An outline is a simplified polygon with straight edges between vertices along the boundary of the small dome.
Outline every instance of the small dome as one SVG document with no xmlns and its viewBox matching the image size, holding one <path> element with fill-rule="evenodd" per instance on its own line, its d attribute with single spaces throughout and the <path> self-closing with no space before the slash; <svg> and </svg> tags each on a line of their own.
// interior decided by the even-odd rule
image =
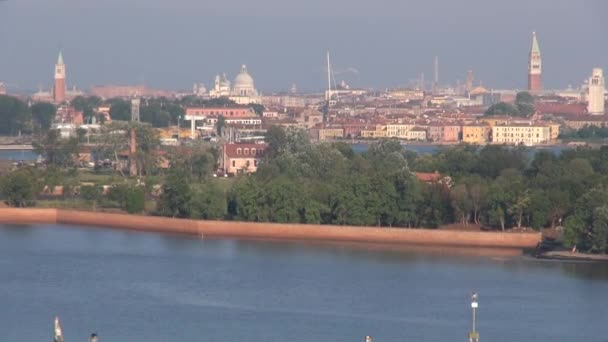
<svg viewBox="0 0 608 342">
<path fill-rule="evenodd" d="M 254 87 L 254 80 L 249 74 L 245 65 L 242 65 L 241 70 L 241 71 L 236 77 L 234 82 L 234 86 L 235 88 L 244 89 L 253 89 Z"/>
</svg>

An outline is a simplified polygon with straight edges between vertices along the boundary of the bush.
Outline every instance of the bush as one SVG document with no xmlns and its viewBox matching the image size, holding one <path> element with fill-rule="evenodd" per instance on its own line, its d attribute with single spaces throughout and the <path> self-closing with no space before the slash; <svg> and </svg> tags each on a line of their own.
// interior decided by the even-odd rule
<svg viewBox="0 0 608 342">
<path fill-rule="evenodd" d="M 26 207 L 35 205 L 37 186 L 36 180 L 33 174 L 27 170 L 17 170 L 3 177 L 0 181 L 0 194 L 4 198 L 7 205 L 14 207 Z"/>
<path fill-rule="evenodd" d="M 133 214 L 134 213 L 139 213 L 145 210 L 145 192 L 143 188 L 139 187 L 130 187 L 126 193 L 126 201 L 124 209 L 129 213 Z"/>
</svg>

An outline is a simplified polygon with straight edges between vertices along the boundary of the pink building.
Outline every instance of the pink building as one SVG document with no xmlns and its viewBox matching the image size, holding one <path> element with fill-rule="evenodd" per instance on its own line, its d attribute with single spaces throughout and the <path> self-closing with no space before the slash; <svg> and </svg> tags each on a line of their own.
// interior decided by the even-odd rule
<svg viewBox="0 0 608 342">
<path fill-rule="evenodd" d="M 460 139 L 461 134 L 462 130 L 462 126 L 453 124 L 454 125 L 447 124 L 443 126 L 443 141 L 446 142 L 458 142 Z"/>
<path fill-rule="evenodd" d="M 257 171 L 257 168 L 263 157 L 264 151 L 268 145 L 264 144 L 224 144 L 222 148 L 222 157 L 221 164 L 225 174 L 234 175 L 244 173 L 253 173 Z"/>
</svg>

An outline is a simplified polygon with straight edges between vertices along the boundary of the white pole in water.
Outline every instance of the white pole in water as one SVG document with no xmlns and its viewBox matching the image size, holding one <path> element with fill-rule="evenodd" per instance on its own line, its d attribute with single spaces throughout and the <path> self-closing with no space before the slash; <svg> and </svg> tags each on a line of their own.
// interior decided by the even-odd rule
<svg viewBox="0 0 608 342">
<path fill-rule="evenodd" d="M 476 292 L 473 292 L 473 293 L 471 297 L 472 319 L 472 330 L 469 334 L 469 342 L 478 342 L 479 340 L 479 334 L 476 330 L 476 311 L 478 307 L 478 296 Z"/>
</svg>

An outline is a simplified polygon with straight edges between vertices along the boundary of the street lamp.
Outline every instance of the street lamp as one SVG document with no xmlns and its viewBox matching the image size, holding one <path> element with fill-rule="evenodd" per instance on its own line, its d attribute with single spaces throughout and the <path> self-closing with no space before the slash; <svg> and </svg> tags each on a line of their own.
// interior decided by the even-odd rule
<svg viewBox="0 0 608 342">
<path fill-rule="evenodd" d="M 476 330 L 476 311 L 478 307 L 478 296 L 476 292 L 473 292 L 471 296 L 472 319 L 472 330 L 469 334 L 469 342 L 478 342 L 479 340 L 479 334 Z"/>
</svg>

